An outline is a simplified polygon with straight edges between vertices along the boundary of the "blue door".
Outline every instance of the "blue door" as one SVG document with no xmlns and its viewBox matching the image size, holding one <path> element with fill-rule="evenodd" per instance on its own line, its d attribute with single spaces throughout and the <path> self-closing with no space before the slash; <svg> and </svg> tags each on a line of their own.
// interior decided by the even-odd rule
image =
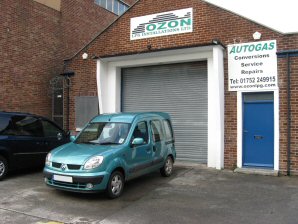
<svg viewBox="0 0 298 224">
<path fill-rule="evenodd" d="M 244 113 L 243 136 L 243 166 L 264 167 L 273 168 L 274 162 L 274 122 L 273 93 L 257 93 L 253 94 L 244 94 Z"/>
</svg>

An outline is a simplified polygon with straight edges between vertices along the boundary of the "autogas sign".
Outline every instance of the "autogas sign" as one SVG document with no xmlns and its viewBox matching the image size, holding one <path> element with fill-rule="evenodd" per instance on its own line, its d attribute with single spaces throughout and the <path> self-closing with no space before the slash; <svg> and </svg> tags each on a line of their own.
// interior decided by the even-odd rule
<svg viewBox="0 0 298 224">
<path fill-rule="evenodd" d="M 228 46 L 228 71 L 229 76 L 228 80 L 229 86 L 229 91 L 245 91 L 249 90 L 254 91 L 260 91 L 264 90 L 275 89 L 278 87 L 277 76 L 277 69 L 276 40 L 272 40 L 268 41 L 254 42 L 248 43 L 234 44 Z"/>
<path fill-rule="evenodd" d="M 184 33 L 193 32 L 193 8 L 188 8 L 184 9 L 166 12 L 144 16 L 139 17 L 131 18 L 130 31 L 130 39 L 133 40 L 162 36 L 178 34 Z"/>
</svg>

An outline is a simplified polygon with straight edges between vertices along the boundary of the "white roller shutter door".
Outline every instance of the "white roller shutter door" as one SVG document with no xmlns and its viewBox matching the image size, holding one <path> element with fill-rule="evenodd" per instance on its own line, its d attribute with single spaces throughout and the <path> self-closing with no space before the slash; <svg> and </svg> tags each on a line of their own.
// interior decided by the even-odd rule
<svg viewBox="0 0 298 224">
<path fill-rule="evenodd" d="M 168 112 L 172 118 L 174 132 L 176 141 L 177 159 L 182 160 L 192 161 L 200 163 L 207 163 L 207 135 L 208 125 L 207 107 L 208 103 L 207 82 L 207 61 L 195 62 L 178 64 L 160 65 L 122 69 L 122 112 L 160 111 Z"/>
</svg>

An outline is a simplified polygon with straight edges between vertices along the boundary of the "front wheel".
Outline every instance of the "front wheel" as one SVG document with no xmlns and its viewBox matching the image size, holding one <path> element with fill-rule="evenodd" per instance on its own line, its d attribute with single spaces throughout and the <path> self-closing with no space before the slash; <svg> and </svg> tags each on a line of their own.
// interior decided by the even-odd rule
<svg viewBox="0 0 298 224">
<path fill-rule="evenodd" d="M 168 156 L 163 167 L 160 170 L 161 175 L 165 177 L 167 177 L 171 176 L 173 169 L 173 160 L 171 156 Z"/>
<path fill-rule="evenodd" d="M 4 179 L 7 173 L 8 169 L 8 165 L 7 161 L 4 157 L 0 156 L 0 181 Z"/>
<path fill-rule="evenodd" d="M 124 186 L 124 177 L 122 173 L 118 171 L 115 171 L 111 174 L 106 191 L 108 197 L 112 199 L 119 197 L 122 193 Z"/>
</svg>

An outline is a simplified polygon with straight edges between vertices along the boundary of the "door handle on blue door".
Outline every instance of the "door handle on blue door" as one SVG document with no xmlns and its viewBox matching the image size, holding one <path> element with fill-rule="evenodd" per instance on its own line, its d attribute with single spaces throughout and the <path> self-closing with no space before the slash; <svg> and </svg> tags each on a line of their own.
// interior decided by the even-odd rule
<svg viewBox="0 0 298 224">
<path fill-rule="evenodd" d="M 262 140 L 264 137 L 265 136 L 258 135 L 254 135 L 254 139 L 258 140 Z"/>
</svg>

